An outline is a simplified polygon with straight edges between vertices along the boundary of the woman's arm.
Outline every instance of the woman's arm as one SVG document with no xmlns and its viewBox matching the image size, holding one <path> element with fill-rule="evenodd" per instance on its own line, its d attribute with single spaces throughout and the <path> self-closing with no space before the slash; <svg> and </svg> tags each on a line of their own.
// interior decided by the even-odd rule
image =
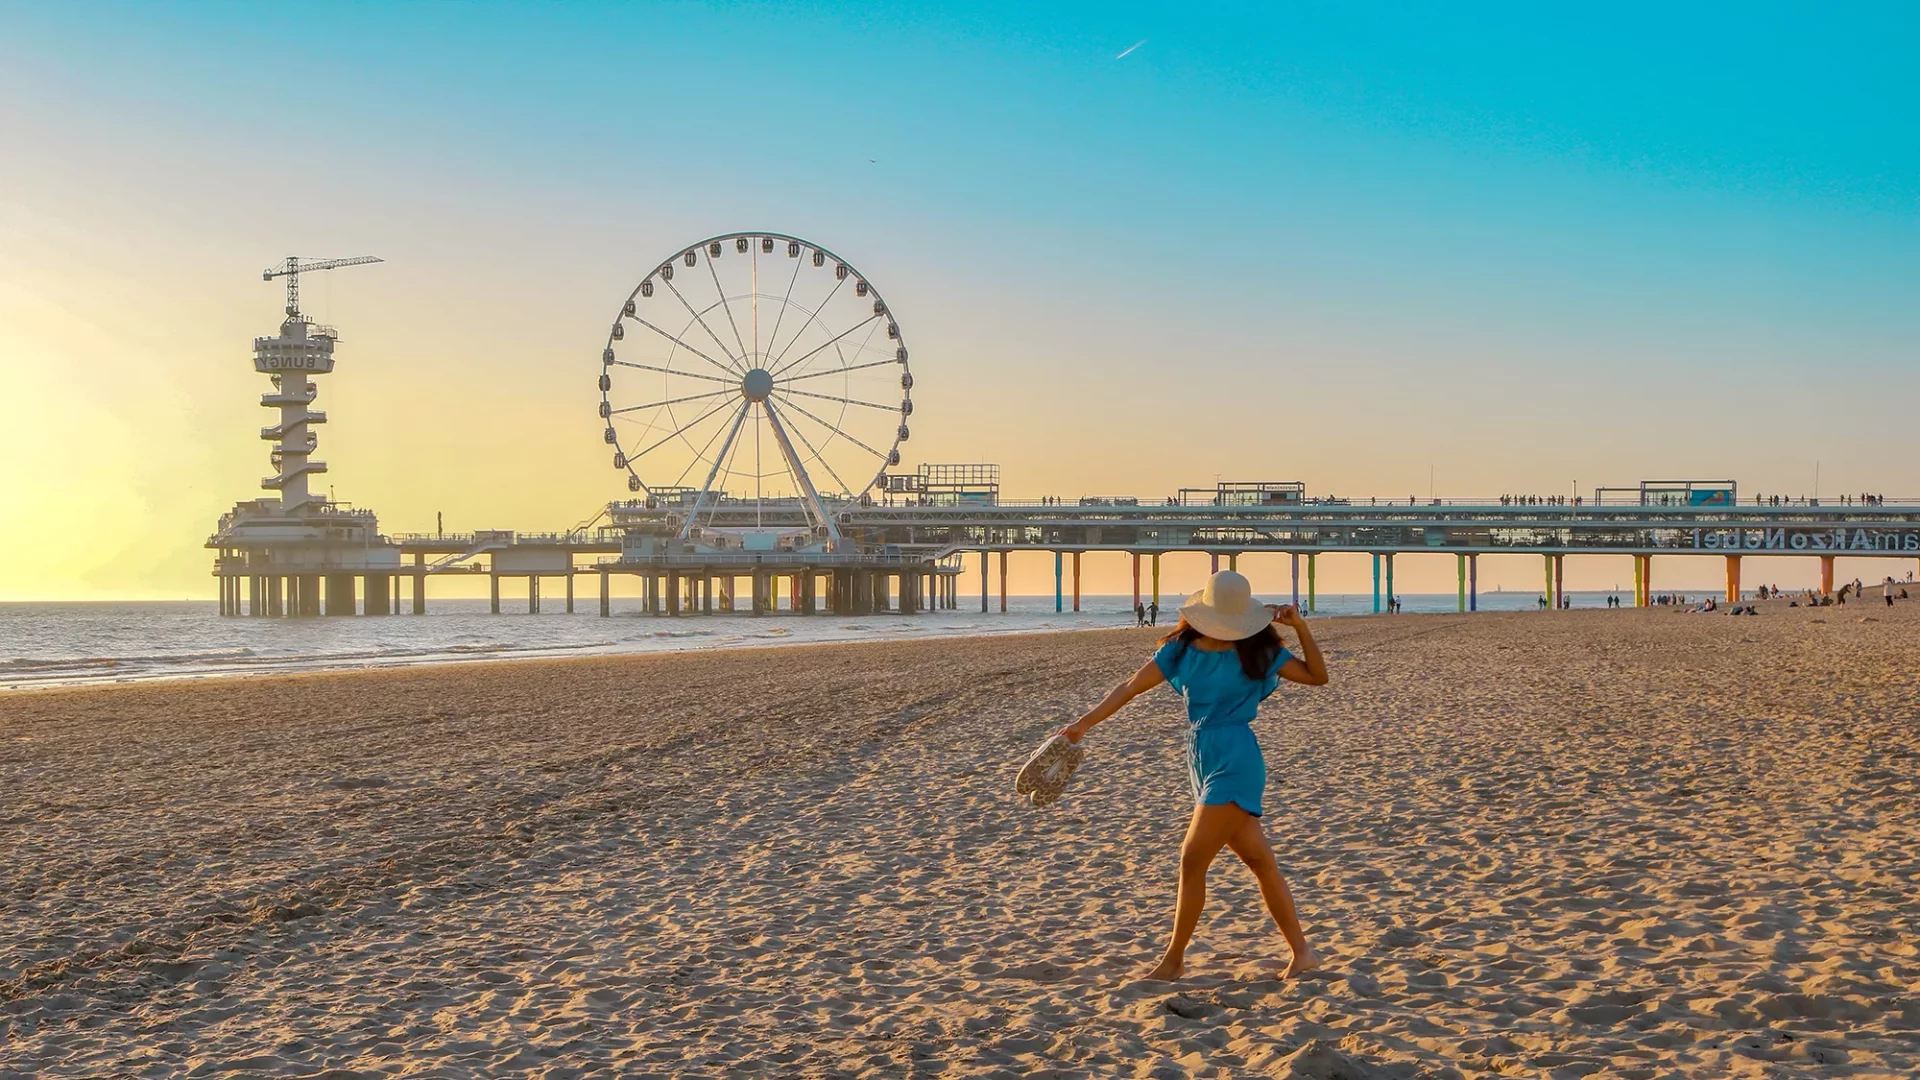
<svg viewBox="0 0 1920 1080">
<path fill-rule="evenodd" d="M 1305 621 L 1295 606 L 1287 605 L 1276 609 L 1275 621 L 1292 628 L 1299 638 L 1301 655 L 1288 660 L 1281 668 L 1278 674 L 1283 679 L 1304 685 L 1319 686 L 1327 684 L 1328 674 L 1324 658 Z"/>
<path fill-rule="evenodd" d="M 1071 742 L 1076 743 L 1095 726 L 1113 715 L 1134 698 L 1164 682 L 1164 676 L 1156 662 L 1150 659 L 1126 681 L 1114 687 L 1097 705 L 1078 720 L 1060 731 Z"/>
</svg>

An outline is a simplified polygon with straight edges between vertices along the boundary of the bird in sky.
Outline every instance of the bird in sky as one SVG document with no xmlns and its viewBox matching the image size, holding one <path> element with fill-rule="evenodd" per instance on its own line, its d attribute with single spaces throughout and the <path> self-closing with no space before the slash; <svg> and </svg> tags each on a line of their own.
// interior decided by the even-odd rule
<svg viewBox="0 0 1920 1080">
<path fill-rule="evenodd" d="M 1123 59 L 1148 42 L 1147 39 L 1142 39 L 1121 52 L 1115 58 L 1116 60 Z"/>
</svg>

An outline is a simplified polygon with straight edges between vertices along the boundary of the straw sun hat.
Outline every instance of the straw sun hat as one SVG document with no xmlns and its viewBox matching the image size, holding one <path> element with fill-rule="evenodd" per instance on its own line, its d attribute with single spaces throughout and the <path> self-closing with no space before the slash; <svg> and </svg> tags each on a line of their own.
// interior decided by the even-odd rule
<svg viewBox="0 0 1920 1080">
<path fill-rule="evenodd" d="M 1223 570 L 1213 574 L 1201 590 L 1193 594 L 1179 610 L 1180 617 L 1205 636 L 1224 641 L 1236 641 L 1253 636 L 1272 623 L 1273 614 L 1266 605 L 1253 596 L 1248 578 L 1232 570 Z"/>
</svg>

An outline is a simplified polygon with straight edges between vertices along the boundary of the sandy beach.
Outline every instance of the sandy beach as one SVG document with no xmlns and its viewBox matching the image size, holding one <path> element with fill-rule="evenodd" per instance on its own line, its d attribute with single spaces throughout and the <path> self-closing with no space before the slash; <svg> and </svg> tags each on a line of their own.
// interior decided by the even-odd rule
<svg viewBox="0 0 1920 1080">
<path fill-rule="evenodd" d="M 1286 955 L 1244 867 L 1222 860 L 1182 984 L 1140 984 L 1170 923 L 1175 854 L 1188 810 L 1177 697 L 1162 689 L 1098 730 L 1067 798 L 1038 812 L 1011 797 L 1012 773 L 1035 743 L 1145 658 L 1151 637 L 1132 631 L 497 664 L 25 693 L 0 697 L 0 1076 L 1263 1076 L 1320 1078 L 1913 1076 L 1920 1068 L 1920 633 L 1920 603 L 1770 611 L 1754 619 L 1633 611 L 1321 620 L 1334 684 L 1282 690 L 1257 725 L 1269 760 L 1268 828 L 1327 972 L 1282 984 L 1269 966 Z"/>
</svg>

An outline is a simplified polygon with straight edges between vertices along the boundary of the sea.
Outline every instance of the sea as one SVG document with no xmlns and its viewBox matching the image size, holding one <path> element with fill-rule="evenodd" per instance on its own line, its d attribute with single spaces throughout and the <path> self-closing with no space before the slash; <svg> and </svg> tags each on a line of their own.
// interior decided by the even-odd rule
<svg viewBox="0 0 1920 1080">
<path fill-rule="evenodd" d="M 857 641 L 918 639 L 1132 627 L 1131 596 L 1084 596 L 1080 613 L 1055 611 L 1054 596 L 1010 596 L 1007 613 L 978 611 L 979 598 L 962 592 L 961 610 L 902 615 L 648 615 L 638 600 L 615 600 L 612 616 L 599 617 L 595 598 L 584 598 L 573 615 L 559 612 L 555 598 L 543 599 L 543 612 L 530 615 L 503 596 L 503 614 L 491 615 L 486 600 L 434 599 L 427 614 L 376 617 L 268 618 L 221 617 L 214 602 L 0 602 L 0 690 L 447 663 L 475 663 L 534 657 L 607 655 Z M 1320 595 L 1317 616 L 1341 618 L 1372 615 L 1371 593 Z M 1537 592 L 1489 592 L 1478 598 L 1481 611 L 1537 610 Z M 1401 595 L 1403 613 L 1454 612 L 1456 593 Z M 1568 592 L 1573 607 L 1603 607 L 1610 592 Z M 1160 622 L 1170 626 L 1179 599 L 1169 598 Z"/>
</svg>

